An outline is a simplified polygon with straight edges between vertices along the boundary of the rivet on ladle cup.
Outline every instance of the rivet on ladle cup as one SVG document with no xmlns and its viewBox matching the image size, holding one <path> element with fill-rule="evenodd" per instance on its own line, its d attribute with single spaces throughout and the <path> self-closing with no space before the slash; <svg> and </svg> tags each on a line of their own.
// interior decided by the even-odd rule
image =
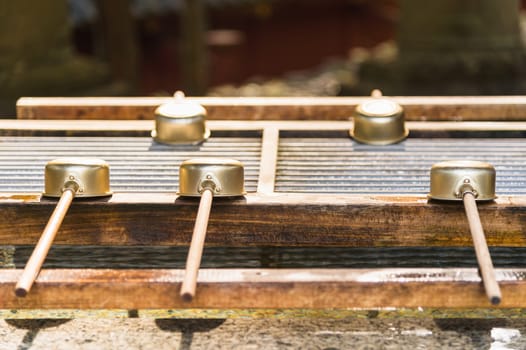
<svg viewBox="0 0 526 350">
<path fill-rule="evenodd" d="M 448 200 L 463 201 L 472 237 L 480 272 L 486 293 L 493 306 L 499 304 L 502 298 L 500 288 L 496 280 L 495 272 L 476 205 L 476 201 L 489 201 L 495 199 L 495 183 L 496 173 L 493 166 L 484 162 L 460 160 L 442 162 L 434 164 L 431 169 L 429 198 L 439 200 Z"/>
<path fill-rule="evenodd" d="M 179 196 L 201 197 L 186 263 L 185 273 L 180 293 L 182 300 L 188 302 L 192 300 L 195 295 L 197 282 L 197 278 L 199 270 L 213 197 L 229 197 L 242 196 L 246 193 L 244 189 L 244 169 L 242 163 L 237 160 L 213 158 L 215 159 L 193 159 L 184 161 L 180 166 L 179 175 Z"/>
<path fill-rule="evenodd" d="M 60 158 L 48 162 L 45 167 L 45 188 L 42 196 L 60 198 L 42 234 L 29 259 L 15 288 L 15 294 L 20 297 L 25 296 L 30 290 L 38 275 L 55 237 L 66 214 L 72 202 L 75 197 L 99 197 L 111 195 L 109 175 L 109 166 L 105 161 L 98 159 L 72 158 Z"/>
</svg>

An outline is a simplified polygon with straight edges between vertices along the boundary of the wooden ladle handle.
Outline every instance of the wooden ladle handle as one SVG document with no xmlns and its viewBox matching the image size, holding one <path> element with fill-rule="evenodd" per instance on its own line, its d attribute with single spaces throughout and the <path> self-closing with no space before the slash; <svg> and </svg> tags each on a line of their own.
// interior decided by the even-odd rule
<svg viewBox="0 0 526 350">
<path fill-rule="evenodd" d="M 470 192 L 464 192 L 463 199 L 466 215 L 468 220 L 476 255 L 481 275 L 487 296 L 492 304 L 495 305 L 499 304 L 502 298 L 500 288 L 496 280 L 495 272 L 480 219 L 474 195 Z"/>
<path fill-rule="evenodd" d="M 202 194 L 197 215 L 186 263 L 185 273 L 181 289 L 180 295 L 183 301 L 191 301 L 195 295 L 197 280 L 207 229 L 209 216 L 213 198 L 213 193 L 211 189 L 205 189 Z"/>
<path fill-rule="evenodd" d="M 38 275 L 55 237 L 68 210 L 75 195 L 75 189 L 71 188 L 66 188 L 62 194 L 59 201 L 48 222 L 38 242 L 31 255 L 15 288 L 15 294 L 20 297 L 23 297 L 27 295 Z"/>
</svg>

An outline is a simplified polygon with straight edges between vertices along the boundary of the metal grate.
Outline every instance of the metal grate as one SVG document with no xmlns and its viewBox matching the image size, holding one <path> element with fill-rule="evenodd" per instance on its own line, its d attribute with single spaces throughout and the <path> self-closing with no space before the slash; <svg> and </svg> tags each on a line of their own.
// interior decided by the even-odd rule
<svg viewBox="0 0 526 350">
<path fill-rule="evenodd" d="M 149 137 L 2 137 L 0 144 L 0 192 L 41 192 L 43 188 L 44 167 L 47 161 L 62 157 L 92 157 L 104 159 L 110 164 L 110 179 L 113 192 L 176 192 L 178 188 L 178 171 L 180 163 L 184 160 L 196 157 L 204 158 L 211 157 L 233 158 L 242 162 L 245 167 L 245 186 L 247 191 L 254 192 L 257 186 L 261 145 L 260 137 L 212 137 L 199 146 L 189 146 L 175 147 L 154 143 Z"/>
<path fill-rule="evenodd" d="M 434 163 L 445 160 L 468 159 L 490 162 L 496 169 L 497 173 L 496 193 L 502 195 L 515 195 L 526 194 L 526 139 L 486 138 L 451 138 L 447 139 L 437 138 L 430 139 L 410 138 L 399 144 L 384 146 L 375 146 L 360 144 L 348 138 L 291 138 L 280 139 L 275 192 L 382 194 L 427 194 L 429 190 L 429 170 Z"/>
</svg>

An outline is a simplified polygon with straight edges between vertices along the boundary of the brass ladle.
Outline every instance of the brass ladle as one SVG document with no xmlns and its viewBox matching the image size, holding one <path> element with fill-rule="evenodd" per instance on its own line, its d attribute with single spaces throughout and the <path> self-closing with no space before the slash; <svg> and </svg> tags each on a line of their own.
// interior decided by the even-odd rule
<svg viewBox="0 0 526 350">
<path fill-rule="evenodd" d="M 408 136 L 409 132 L 405 125 L 403 107 L 391 99 L 383 97 L 380 90 L 373 90 L 371 97 L 356 107 L 353 116 L 353 121 L 354 125 L 352 130 L 350 130 L 350 136 L 358 142 L 373 145 L 386 145 L 400 142 Z"/>
<path fill-rule="evenodd" d="M 185 273 L 180 293 L 182 300 L 187 301 L 191 301 L 195 295 L 196 290 L 197 278 L 199 270 L 213 197 L 229 197 L 242 196 L 246 193 L 244 187 L 244 169 L 242 163 L 236 160 L 226 159 L 191 159 L 183 162 L 180 167 L 179 172 L 179 196 L 200 197 L 200 202 L 186 263 Z"/>
<path fill-rule="evenodd" d="M 429 198 L 439 200 L 463 201 L 472 237 L 480 272 L 488 299 L 494 306 L 501 302 L 501 292 L 497 282 L 494 269 L 477 208 L 476 201 L 490 201 L 495 199 L 495 185 L 496 171 L 492 165 L 484 162 L 463 160 L 439 162 L 432 166 L 430 176 L 430 189 Z"/>
<path fill-rule="evenodd" d="M 60 158 L 48 162 L 45 167 L 45 188 L 42 196 L 60 198 L 36 246 L 33 251 L 15 288 L 15 294 L 20 297 L 27 295 L 38 275 L 55 237 L 74 197 L 99 197 L 111 195 L 109 175 L 109 166 L 105 161 L 98 159 L 70 158 Z"/>
<path fill-rule="evenodd" d="M 183 92 L 177 91 L 172 100 L 159 106 L 155 111 L 155 129 L 150 133 L 156 142 L 171 145 L 194 145 L 204 142 L 210 135 L 210 131 L 206 126 L 206 119 L 207 113 L 205 109 L 202 105 L 188 101 Z"/>
</svg>

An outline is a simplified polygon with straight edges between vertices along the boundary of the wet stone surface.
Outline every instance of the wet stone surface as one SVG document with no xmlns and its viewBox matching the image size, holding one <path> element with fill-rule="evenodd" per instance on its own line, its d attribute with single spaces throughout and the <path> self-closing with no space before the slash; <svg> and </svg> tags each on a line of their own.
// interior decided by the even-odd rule
<svg viewBox="0 0 526 350">
<path fill-rule="evenodd" d="M 112 349 L 119 348 L 142 349 L 349 349 L 526 349 L 526 319 L 512 319 L 494 318 L 490 319 L 398 318 L 377 319 L 353 317 L 339 319 L 324 318 L 203 319 L 127 318 L 29 319 L 5 319 L 0 321 L 0 349 Z"/>
</svg>

